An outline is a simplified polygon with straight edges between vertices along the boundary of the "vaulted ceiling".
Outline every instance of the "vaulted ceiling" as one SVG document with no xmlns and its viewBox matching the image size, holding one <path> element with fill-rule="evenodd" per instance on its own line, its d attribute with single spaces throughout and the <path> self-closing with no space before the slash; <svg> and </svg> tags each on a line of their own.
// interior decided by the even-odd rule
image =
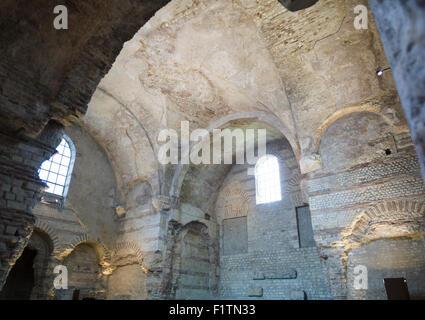
<svg viewBox="0 0 425 320">
<path fill-rule="evenodd" d="M 126 194 L 133 182 L 142 179 L 150 182 L 155 192 L 161 193 L 161 184 L 169 184 L 170 174 L 156 162 L 159 145 L 156 139 L 161 129 L 174 129 L 179 133 L 181 120 L 189 120 L 191 130 L 219 126 L 229 120 L 266 116 L 269 123 L 289 141 L 298 160 L 313 153 L 320 138 L 320 126 L 329 118 L 346 107 L 372 108 L 378 112 L 393 114 L 399 125 L 407 130 L 392 78 L 376 78 L 376 65 L 386 65 L 386 60 L 374 24 L 370 23 L 370 30 L 358 31 L 354 29 L 353 0 L 322 0 L 304 11 L 289 12 L 276 0 L 240 0 L 236 1 L 174 0 L 163 8 L 138 31 L 131 41 L 127 42 L 110 71 L 101 81 L 89 105 L 87 116 L 81 122 L 106 149 L 115 168 L 121 190 Z"/>
</svg>

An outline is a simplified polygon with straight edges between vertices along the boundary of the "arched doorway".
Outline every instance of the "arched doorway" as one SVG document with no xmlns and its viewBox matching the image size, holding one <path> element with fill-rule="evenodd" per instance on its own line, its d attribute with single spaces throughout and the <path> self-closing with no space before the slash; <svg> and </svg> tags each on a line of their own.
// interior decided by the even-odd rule
<svg viewBox="0 0 425 320">
<path fill-rule="evenodd" d="M 53 245 L 47 234 L 37 228 L 33 233 L 27 245 L 22 254 L 12 269 L 8 277 L 4 288 L 0 293 L 0 299 L 7 300 L 23 300 L 46 299 L 51 285 L 45 281 L 47 276 L 49 260 Z"/>
<path fill-rule="evenodd" d="M 102 286 L 102 278 L 101 273 L 100 258 L 95 246 L 96 244 L 89 242 L 82 242 L 76 246 L 72 252 L 63 260 L 63 265 L 67 266 L 68 274 L 68 291 L 56 290 L 56 300 L 66 300 L 70 298 L 67 296 L 71 294 L 73 300 L 79 300 L 96 298 L 99 293 L 104 293 L 104 289 Z"/>
<path fill-rule="evenodd" d="M 22 254 L 12 269 L 8 277 L 5 285 L 3 289 L 0 293 L 0 300 L 29 300 L 33 289 L 35 280 L 33 264 L 35 258 L 37 254 L 37 250 L 26 247 Z"/>
</svg>

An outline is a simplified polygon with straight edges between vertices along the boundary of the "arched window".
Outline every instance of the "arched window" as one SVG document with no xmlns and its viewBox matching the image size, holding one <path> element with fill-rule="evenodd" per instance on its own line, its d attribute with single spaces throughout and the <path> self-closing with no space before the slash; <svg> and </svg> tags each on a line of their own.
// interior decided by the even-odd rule
<svg viewBox="0 0 425 320">
<path fill-rule="evenodd" d="M 56 150 L 57 151 L 50 159 L 43 162 L 39 171 L 39 178 L 48 185 L 48 189 L 44 191 L 65 198 L 70 182 L 75 156 L 75 148 L 72 142 L 68 137 L 64 135 L 62 140 Z"/>
<path fill-rule="evenodd" d="M 255 167 L 256 194 L 256 203 L 261 204 L 273 202 L 281 200 L 281 195 L 280 176 L 278 159 L 272 155 L 265 155 L 258 160 Z"/>
</svg>

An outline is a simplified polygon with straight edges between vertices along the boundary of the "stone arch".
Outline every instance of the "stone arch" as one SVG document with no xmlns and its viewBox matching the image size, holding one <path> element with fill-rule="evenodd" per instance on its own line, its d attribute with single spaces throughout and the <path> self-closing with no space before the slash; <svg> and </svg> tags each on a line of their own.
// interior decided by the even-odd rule
<svg viewBox="0 0 425 320">
<path fill-rule="evenodd" d="M 421 201 L 397 200 L 389 200 L 374 205 L 368 208 L 360 214 L 357 217 L 352 224 L 341 232 L 341 241 L 335 242 L 325 248 L 338 248 L 342 249 L 342 261 L 344 272 L 344 278 L 347 279 L 347 265 L 349 254 L 352 249 L 361 247 L 375 241 L 383 239 L 409 239 L 423 241 L 425 232 L 425 202 Z"/>
<path fill-rule="evenodd" d="M 55 243 L 50 235 L 44 230 L 36 226 L 28 243 L 27 247 L 37 252 L 33 262 L 34 276 L 34 287 L 31 294 L 31 299 L 45 299 L 51 297 L 53 281 L 50 281 L 52 271 L 50 266 L 51 258 L 54 254 Z"/>
<path fill-rule="evenodd" d="M 252 197 L 238 184 L 234 183 L 230 183 L 223 186 L 219 192 L 218 198 L 216 204 L 216 209 L 215 211 L 218 218 L 222 219 L 227 216 L 238 217 L 248 216 L 249 206 L 250 201 L 252 201 Z"/>
<path fill-rule="evenodd" d="M 155 146 L 146 130 L 144 125 L 131 109 L 131 108 L 107 91 L 99 86 L 95 92 L 87 114 L 80 123 L 82 126 L 104 150 L 114 171 L 116 181 L 123 197 L 128 193 L 137 181 L 142 180 L 147 181 L 151 186 L 155 194 L 160 191 L 161 182 L 160 181 L 162 173 L 160 169 Z M 152 169 L 147 172 L 144 170 L 140 171 L 141 165 L 137 162 L 139 158 L 135 149 L 133 153 L 128 153 L 129 149 L 118 138 L 121 136 L 139 148 L 139 152 L 147 155 L 146 159 L 150 159 L 148 167 Z M 132 130 L 125 130 L 117 125 L 119 122 L 113 117 L 119 111 L 121 122 L 131 126 Z M 103 103 L 95 102 L 99 100 Z M 124 162 L 127 166 L 122 166 Z"/>
<path fill-rule="evenodd" d="M 59 236 L 56 230 L 50 227 L 48 223 L 37 218 L 35 224 L 35 230 L 38 230 L 46 234 L 50 239 L 52 243 L 52 255 L 55 256 L 60 253 L 60 245 Z"/>
<path fill-rule="evenodd" d="M 62 261 L 79 245 L 85 243 L 91 246 L 95 250 L 97 254 L 99 259 L 99 263 L 103 268 L 102 272 L 104 275 L 108 275 L 112 273 L 114 269 L 111 264 L 111 255 L 109 249 L 102 243 L 100 241 L 91 239 L 86 233 L 75 238 L 65 247 L 60 250 L 60 253 L 57 258 Z"/>
<path fill-rule="evenodd" d="M 150 265 L 151 259 L 144 259 L 145 256 L 138 243 L 131 240 L 123 240 L 116 243 L 111 250 L 111 260 L 114 270 L 113 274 L 109 277 L 108 282 L 109 289 L 108 292 L 108 299 L 128 299 L 143 300 L 148 298 L 150 294 L 150 285 L 151 277 L 156 277 L 155 272 L 157 265 L 156 265 L 160 260 L 153 262 L 154 266 Z"/>
<path fill-rule="evenodd" d="M 75 292 L 76 289 L 79 294 L 79 299 L 89 297 L 104 298 L 106 293 L 106 276 L 108 276 L 112 273 L 112 269 L 109 264 L 107 266 L 102 253 L 102 246 L 95 242 L 90 240 L 86 241 L 82 241 L 73 244 L 74 248 L 65 258 L 59 263 L 67 267 L 68 273 L 68 288 Z M 64 292 L 60 290 L 56 292 L 58 298 L 61 299 Z"/>
<path fill-rule="evenodd" d="M 135 262 L 142 266 L 144 253 L 140 249 L 138 245 L 131 241 L 124 241 L 116 244 L 111 252 L 111 259 L 112 263 L 116 268 L 116 266 L 124 263 Z M 147 271 L 143 266 L 142 269 L 146 274 Z"/>
<path fill-rule="evenodd" d="M 323 172 L 334 172 L 348 169 L 358 165 L 380 159 L 397 151 L 397 146 L 394 125 L 380 113 L 354 109 L 355 113 L 348 110 L 342 110 L 330 121 L 323 126 L 323 133 L 317 146 L 317 150 L 321 163 L 321 168 Z"/>
<path fill-rule="evenodd" d="M 178 293 L 182 280 L 181 275 L 186 274 L 190 274 L 190 262 L 183 266 L 182 264 L 193 258 L 193 251 L 201 259 L 194 264 L 192 260 L 192 266 L 196 266 L 196 271 L 194 275 L 201 278 L 199 282 L 207 283 L 209 293 L 216 294 L 218 287 L 215 268 L 216 264 L 215 260 L 216 250 L 215 246 L 208 232 L 208 226 L 201 222 L 197 221 L 192 221 L 183 225 L 175 221 L 170 221 L 168 229 L 168 247 L 169 253 L 164 261 L 165 271 L 163 276 L 162 291 L 163 298 L 178 298 L 191 299 L 183 293 Z M 196 243 L 197 250 L 192 251 L 190 248 L 192 238 L 197 238 L 202 243 Z M 191 239 L 185 239 L 188 234 Z M 206 267 L 209 271 L 203 270 L 201 269 Z M 190 295 L 190 290 L 185 293 Z M 188 251 L 189 256 L 186 255 Z"/>
<path fill-rule="evenodd" d="M 355 220 L 350 227 L 346 228 L 342 233 L 342 264 L 349 297 L 351 299 L 386 299 L 385 290 L 381 280 L 385 277 L 405 276 L 410 282 L 409 290 L 413 296 L 423 296 L 423 288 L 411 284 L 421 280 L 415 277 L 415 273 L 410 272 L 410 261 L 415 259 L 414 254 L 422 254 L 424 245 L 425 225 L 425 202 L 421 200 L 388 200 L 366 208 Z M 368 290 L 356 290 L 353 285 L 356 273 L 355 267 L 361 265 L 368 269 Z M 416 270 L 424 270 L 424 262 L 422 258 L 415 265 Z"/>
<path fill-rule="evenodd" d="M 224 117 L 214 122 L 207 127 L 206 130 L 211 133 L 215 129 L 224 128 L 233 121 L 243 120 L 244 121 L 248 120 L 253 122 L 257 121 L 262 122 L 279 131 L 282 136 L 287 139 L 298 162 L 301 154 L 297 138 L 289 127 L 281 122 L 277 117 L 269 113 L 257 111 L 259 112 L 244 112 L 232 114 Z M 169 194 L 170 194 L 170 198 L 177 198 L 180 194 L 181 189 L 186 175 L 191 165 L 184 164 L 180 161 L 176 169 L 173 177 Z M 191 151 L 197 145 L 195 144 L 191 144 L 190 149 Z"/>
<path fill-rule="evenodd" d="M 318 153 L 320 149 L 320 145 L 323 137 L 328 128 L 334 123 L 340 119 L 351 114 L 363 112 L 367 112 L 381 116 L 388 125 L 392 127 L 396 126 L 395 121 L 386 115 L 382 113 L 379 107 L 371 105 L 362 105 L 360 106 L 355 106 L 347 107 L 337 111 L 327 118 L 320 126 L 316 131 L 315 136 L 315 141 L 314 152 Z"/>
<path fill-rule="evenodd" d="M 425 228 L 425 202 L 419 201 L 398 200 L 396 201 L 386 201 L 371 207 L 367 209 L 361 214 L 357 218 L 353 223 L 343 234 L 342 238 L 344 242 L 352 248 L 363 245 L 382 238 L 403 238 L 422 239 Z"/>
</svg>

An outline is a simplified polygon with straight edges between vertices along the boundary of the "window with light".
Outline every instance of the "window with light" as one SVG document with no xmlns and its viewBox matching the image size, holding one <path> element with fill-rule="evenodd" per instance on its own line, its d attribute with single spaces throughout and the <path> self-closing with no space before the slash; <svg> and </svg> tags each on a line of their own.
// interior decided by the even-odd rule
<svg viewBox="0 0 425 320">
<path fill-rule="evenodd" d="M 256 204 L 264 204 L 279 201 L 281 200 L 281 193 L 280 176 L 278 159 L 272 155 L 266 155 L 259 159 L 255 167 L 256 194 Z"/>
<path fill-rule="evenodd" d="M 58 196 L 65 197 L 70 181 L 74 160 L 74 148 L 71 141 L 68 137 L 64 136 L 55 153 L 50 159 L 43 162 L 39 171 L 39 178 L 47 184 L 48 188 L 45 192 Z"/>
</svg>

